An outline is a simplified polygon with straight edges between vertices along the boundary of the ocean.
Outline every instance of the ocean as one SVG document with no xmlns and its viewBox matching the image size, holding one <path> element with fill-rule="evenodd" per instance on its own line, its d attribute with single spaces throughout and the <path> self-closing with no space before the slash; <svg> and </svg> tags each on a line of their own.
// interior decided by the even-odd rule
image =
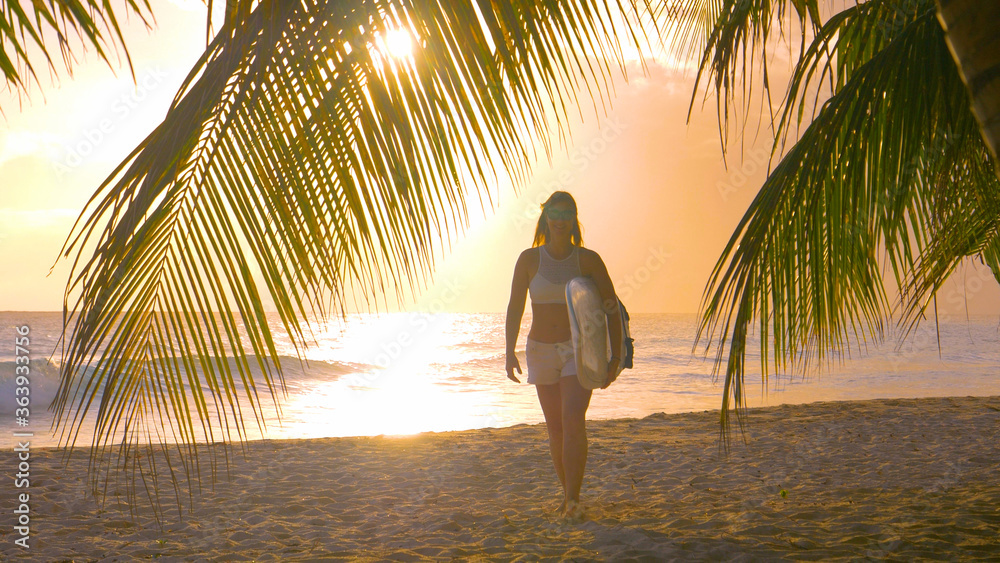
<svg viewBox="0 0 1000 563">
<path fill-rule="evenodd" d="M 267 318 L 276 335 L 288 394 L 271 403 L 258 367 L 254 370 L 263 402 L 258 426 L 247 402 L 242 403 L 246 439 L 277 439 L 408 434 L 537 423 L 544 420 L 532 385 L 509 381 L 504 374 L 504 313 L 417 313 L 358 314 L 314 324 L 312 344 L 301 351 L 306 361 L 302 365 L 276 313 Z M 763 386 L 754 341 L 748 356 L 747 397 L 750 407 L 832 400 L 1000 395 L 1000 328 L 996 317 L 941 322 L 939 351 L 934 323 L 927 322 L 901 343 L 891 334 L 886 342 L 830 358 L 830 363 L 800 371 L 771 373 Z M 633 314 L 630 327 L 635 343 L 635 363 L 608 389 L 595 391 L 587 414 L 592 420 L 719 409 L 723 383 L 712 375 L 713 359 L 691 351 L 698 319 L 693 315 Z M 33 447 L 55 446 L 66 442 L 52 432 L 53 414 L 47 409 L 59 386 L 57 341 L 61 331 L 61 312 L 0 312 L 0 430 L 13 443 L 13 432 L 31 432 Z M 30 395 L 28 426 L 16 425 L 16 356 L 17 326 L 29 326 Z M 90 446 L 96 406 L 89 409 L 77 446 Z M 530 322 L 530 310 L 523 319 L 516 349 L 524 369 L 524 345 Z M 212 428 L 216 436 L 238 437 L 236 425 L 216 422 Z"/>
</svg>

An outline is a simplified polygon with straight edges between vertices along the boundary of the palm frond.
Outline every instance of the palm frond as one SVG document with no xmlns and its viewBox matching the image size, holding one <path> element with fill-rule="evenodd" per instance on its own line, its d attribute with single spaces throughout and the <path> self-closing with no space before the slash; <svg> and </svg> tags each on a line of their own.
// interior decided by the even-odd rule
<svg viewBox="0 0 1000 563">
<path fill-rule="evenodd" d="M 927 183 L 931 194 L 933 216 L 929 226 L 932 233 L 927 246 L 915 262 L 911 275 L 904 281 L 902 294 L 908 298 L 903 303 L 902 322 L 908 332 L 913 330 L 924 316 L 931 299 L 964 258 L 975 256 L 990 267 L 995 279 L 1000 283 L 1000 181 L 994 172 L 992 155 L 977 129 L 965 127 L 963 133 L 973 138 L 954 143 L 969 151 L 956 166 L 926 166 Z M 949 145 L 938 155 L 930 154 L 931 158 L 947 164 L 955 147 Z"/>
<path fill-rule="evenodd" d="M 478 2 L 473 4 L 400 0 L 275 1 L 262 1 L 251 10 L 228 10 L 225 24 L 183 84 L 165 119 L 111 174 L 92 198 L 63 248 L 65 257 L 77 252 L 64 306 L 67 348 L 63 353 L 62 381 L 54 406 L 61 440 L 74 444 L 91 405 L 97 404 L 92 469 L 117 442 L 120 469 L 138 470 L 136 450 L 144 442 L 241 441 L 249 415 L 262 425 L 262 391 L 274 396 L 283 386 L 282 368 L 262 302 L 269 295 L 297 350 L 304 341 L 302 326 L 328 313 L 327 299 L 343 308 L 345 281 L 357 281 L 366 295 L 412 292 L 433 268 L 433 251 L 439 235 L 448 240 L 466 224 L 471 191 L 493 204 L 495 158 L 517 179 L 525 179 L 537 139 L 548 152 L 548 111 L 555 106 L 560 129 L 581 85 L 599 91 L 604 86 L 586 77 L 591 64 L 607 72 L 622 61 L 620 46 L 605 33 L 621 6 L 599 2 Z M 407 30 L 417 45 L 411 57 L 393 57 L 379 49 L 380 37 L 393 30 Z M 189 483 L 199 471 L 194 447 L 175 447 Z M 88 260 L 83 254 L 89 243 L 96 247 Z"/>
<path fill-rule="evenodd" d="M 982 174 L 984 149 L 965 91 L 932 10 L 911 2 L 914 12 L 874 49 L 835 43 L 841 38 L 873 34 L 884 12 L 854 9 L 830 20 L 818 34 L 795 71 L 792 93 L 804 91 L 824 52 L 839 55 L 831 69 L 835 90 L 807 129 L 770 174 L 738 226 L 713 271 L 705 293 L 698 339 L 707 338 L 706 352 L 716 343 L 716 374 L 726 362 L 722 419 L 724 435 L 730 407 L 739 415 L 744 401 L 744 361 L 750 324 L 759 328 L 761 370 L 766 382 L 768 372 L 823 359 L 826 350 L 843 350 L 881 340 L 894 308 L 886 295 L 881 264 L 891 263 L 894 280 L 902 288 L 916 274 L 916 258 L 925 248 L 946 247 L 953 234 L 938 221 L 943 196 L 962 202 L 984 190 L 997 190 L 989 174 Z M 912 302 L 922 299 L 942 275 L 925 275 L 930 282 L 904 295 Z M 794 94 L 786 105 L 783 124 L 792 122 Z M 947 181 L 968 175 L 968 182 Z M 965 245 L 960 251 L 967 254 L 975 246 Z"/>
<path fill-rule="evenodd" d="M 121 14 L 136 14 L 149 29 L 150 25 L 146 18 L 152 15 L 148 0 L 142 1 L 142 6 L 135 0 L 126 0 L 117 11 L 109 3 L 96 0 L 65 0 L 33 1 L 26 11 L 19 0 L 4 1 L 0 16 L 0 68 L 3 72 L 7 87 L 20 93 L 27 92 L 32 80 L 41 87 L 36 70 L 41 58 L 55 72 L 52 43 L 56 42 L 67 72 L 72 75 L 73 55 L 77 47 L 73 42 L 78 41 L 83 48 L 92 47 L 100 58 L 110 65 L 109 53 L 121 46 L 134 81 L 135 79 L 130 56 L 124 42 L 119 22 Z"/>
<path fill-rule="evenodd" d="M 773 117 L 778 110 L 771 106 L 770 90 L 771 86 L 767 64 L 775 39 L 783 33 L 783 22 L 790 19 L 793 11 L 802 31 L 799 43 L 800 59 L 810 34 L 822 25 L 817 0 L 680 0 L 663 11 L 673 17 L 670 32 L 675 39 L 673 51 L 678 57 L 687 58 L 692 53 L 701 53 L 688 116 L 693 110 L 699 88 L 703 81 L 710 83 L 709 91 L 716 94 L 720 137 L 724 154 L 727 149 L 731 116 L 739 110 L 745 115 L 751 113 L 751 105 L 757 97 L 755 80 L 760 80 L 761 99 L 769 106 L 768 113 Z"/>
</svg>

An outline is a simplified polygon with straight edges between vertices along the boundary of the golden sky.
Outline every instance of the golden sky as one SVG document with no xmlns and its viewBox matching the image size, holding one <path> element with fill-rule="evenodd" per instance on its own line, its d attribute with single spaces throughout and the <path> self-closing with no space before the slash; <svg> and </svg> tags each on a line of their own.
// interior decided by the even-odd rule
<svg viewBox="0 0 1000 563">
<path fill-rule="evenodd" d="M 433 285 L 403 305 L 408 308 L 496 313 L 506 309 L 513 266 L 519 253 L 531 244 L 539 203 L 555 189 L 567 190 L 577 198 L 585 245 L 602 255 L 618 291 L 631 312 L 696 312 L 709 272 L 766 174 L 769 139 L 764 127 L 757 142 L 747 141 L 743 160 L 734 152 L 724 166 L 712 100 L 703 109 L 697 104 L 691 124 L 685 122 L 694 76 L 670 65 L 652 63 L 646 76 L 634 64 L 627 83 L 619 80 L 612 106 L 604 116 L 585 103 L 582 122 L 574 123 L 571 142 L 555 151 L 550 162 L 541 154 L 528 184 L 518 189 L 501 181 L 497 207 L 483 214 L 474 195 L 470 230 L 439 257 Z M 126 32 L 138 86 L 120 64 L 113 70 L 90 53 L 75 67 L 72 78 L 63 71 L 56 82 L 42 72 L 43 92 L 35 88 L 19 108 L 17 97 L 5 91 L 0 97 L 6 120 L 0 120 L 0 264 L 0 310 L 21 311 L 60 310 L 70 263 L 62 259 L 48 276 L 76 216 L 104 178 L 163 117 L 176 89 L 205 47 L 205 9 L 196 1 L 153 2 L 158 25 L 150 34 L 134 19 Z M 970 264 L 959 272 L 938 298 L 942 312 L 964 317 L 966 302 L 974 314 L 1000 313 L 1000 290 L 987 269 Z"/>
</svg>

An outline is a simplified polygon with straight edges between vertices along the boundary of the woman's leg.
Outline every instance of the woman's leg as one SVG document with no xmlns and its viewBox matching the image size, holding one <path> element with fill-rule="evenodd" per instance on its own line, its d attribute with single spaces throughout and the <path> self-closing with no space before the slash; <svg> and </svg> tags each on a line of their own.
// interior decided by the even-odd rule
<svg viewBox="0 0 1000 563">
<path fill-rule="evenodd" d="M 563 461 L 563 440 L 562 401 L 559 383 L 545 385 L 535 385 L 536 390 L 546 423 L 549 439 L 551 455 L 555 469 L 565 494 L 566 488 L 566 478 Z"/>
<path fill-rule="evenodd" d="M 560 377 L 561 408 L 563 437 L 562 442 L 562 458 L 565 475 L 564 487 L 567 505 L 571 502 L 578 502 L 587 458 L 586 413 L 593 392 L 582 387 L 575 376 Z"/>
</svg>

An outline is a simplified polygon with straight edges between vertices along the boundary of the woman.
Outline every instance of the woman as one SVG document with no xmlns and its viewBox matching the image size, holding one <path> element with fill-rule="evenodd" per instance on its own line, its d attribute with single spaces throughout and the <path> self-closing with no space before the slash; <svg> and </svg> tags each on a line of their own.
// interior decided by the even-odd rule
<svg viewBox="0 0 1000 563">
<path fill-rule="evenodd" d="M 582 387 L 577 378 L 564 286 L 572 277 L 589 276 L 594 280 L 602 298 L 607 316 L 613 350 L 621 350 L 622 334 L 616 295 L 605 265 L 597 253 L 583 247 L 575 200 L 568 192 L 556 191 L 543 204 L 532 247 L 521 253 L 515 266 L 506 320 L 506 372 L 509 379 L 520 383 L 513 371 L 522 372 L 514 350 L 527 296 L 530 292 L 532 303 L 532 323 L 527 337 L 526 356 L 529 383 L 534 384 L 547 426 L 552 459 L 564 493 L 560 511 L 565 517 L 582 518 L 579 498 L 587 455 L 585 417 L 592 391 Z M 620 359 L 615 355 L 610 361 L 605 389 L 617 377 Z"/>
</svg>

